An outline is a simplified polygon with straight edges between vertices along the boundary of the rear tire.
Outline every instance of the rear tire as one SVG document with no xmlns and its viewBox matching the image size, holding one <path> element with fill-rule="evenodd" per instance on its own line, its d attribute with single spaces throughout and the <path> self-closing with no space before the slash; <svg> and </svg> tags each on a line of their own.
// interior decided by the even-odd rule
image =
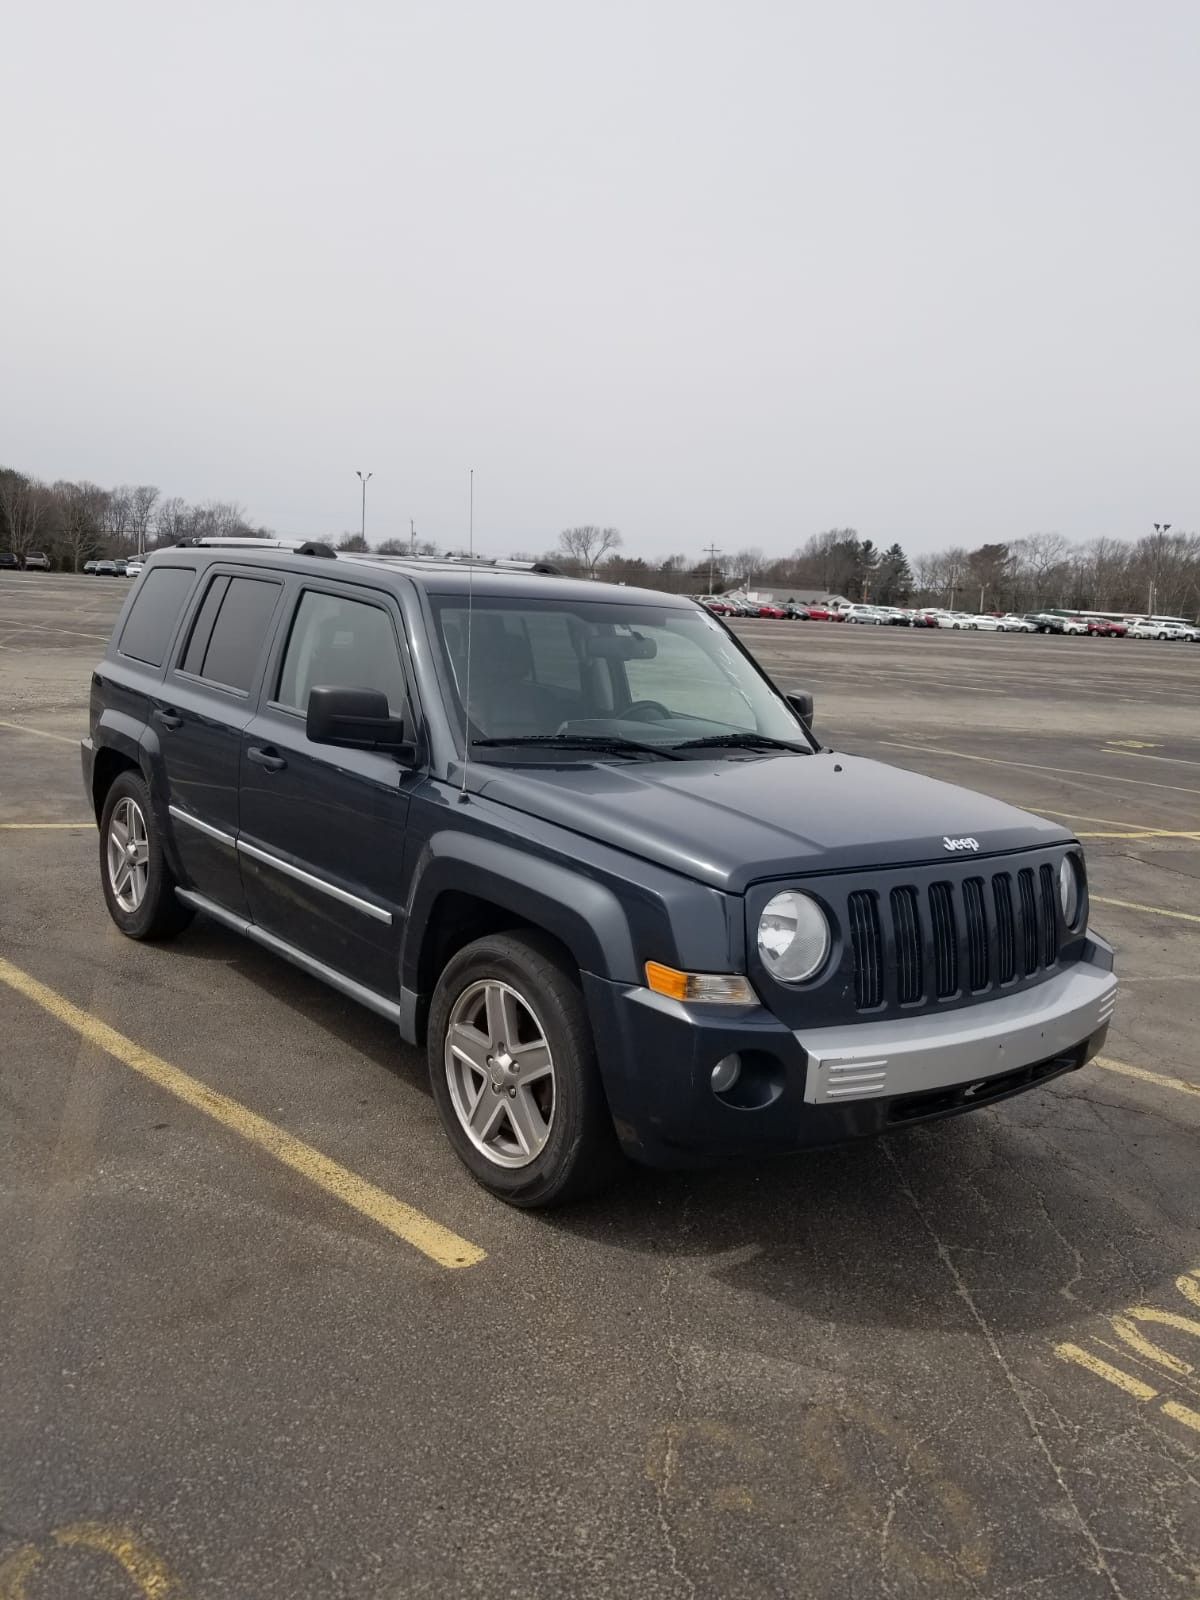
<svg viewBox="0 0 1200 1600">
<path fill-rule="evenodd" d="M 176 880 L 165 858 L 146 783 L 139 773 L 127 771 L 120 773 L 107 792 L 101 812 L 99 850 L 102 888 L 111 918 L 123 934 L 138 941 L 172 938 L 192 921 L 193 911 L 176 899 Z"/>
<path fill-rule="evenodd" d="M 550 1207 L 576 1201 L 605 1187 L 622 1167 L 621 1158 L 596 1063 L 593 1040 L 580 988 L 549 940 L 527 932 L 486 936 L 463 949 L 448 962 L 435 987 L 428 1027 L 428 1060 L 433 1096 L 451 1146 L 478 1183 L 505 1202 L 523 1208 Z"/>
</svg>

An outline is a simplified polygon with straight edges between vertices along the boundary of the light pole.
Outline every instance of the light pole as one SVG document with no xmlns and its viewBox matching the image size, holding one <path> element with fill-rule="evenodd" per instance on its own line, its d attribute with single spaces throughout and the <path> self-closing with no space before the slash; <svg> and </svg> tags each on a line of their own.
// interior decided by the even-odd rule
<svg viewBox="0 0 1200 1600">
<path fill-rule="evenodd" d="M 1161 560 L 1162 548 L 1162 539 L 1170 529 L 1171 525 L 1166 523 L 1157 523 L 1153 524 L 1156 535 L 1152 568 L 1152 576 L 1149 583 L 1148 602 L 1148 615 L 1153 615 L 1156 596 L 1157 580 Z"/>
<path fill-rule="evenodd" d="M 718 548 L 713 544 L 706 548 L 706 552 L 709 557 L 709 582 L 708 591 L 710 595 L 713 591 L 714 567 L 715 557 L 720 553 Z"/>
<path fill-rule="evenodd" d="M 410 518 L 410 554 L 415 556 L 415 523 L 414 519 Z"/>
<path fill-rule="evenodd" d="M 367 484 L 373 475 L 373 471 L 364 474 L 360 469 L 356 474 L 360 480 L 362 488 L 362 507 L 360 535 L 365 544 L 365 504 Z"/>
</svg>

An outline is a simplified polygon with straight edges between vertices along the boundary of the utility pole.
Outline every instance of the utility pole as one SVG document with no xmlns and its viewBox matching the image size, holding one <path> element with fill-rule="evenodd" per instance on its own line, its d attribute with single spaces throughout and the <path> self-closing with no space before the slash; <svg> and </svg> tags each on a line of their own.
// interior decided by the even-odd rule
<svg viewBox="0 0 1200 1600">
<path fill-rule="evenodd" d="M 710 595 L 713 591 L 714 573 L 714 565 L 716 556 L 721 553 L 715 543 L 705 548 L 704 552 L 709 556 L 709 580 L 708 591 Z"/>
<path fill-rule="evenodd" d="M 415 523 L 414 519 L 410 518 L 410 554 L 415 556 Z"/>
<path fill-rule="evenodd" d="M 364 473 L 360 470 L 355 473 L 360 480 L 362 487 L 362 508 L 360 534 L 365 544 L 365 508 L 366 490 L 367 484 L 373 475 L 373 472 Z"/>
<path fill-rule="evenodd" d="M 1157 584 L 1162 552 L 1162 538 L 1169 532 L 1171 524 L 1161 523 L 1153 523 L 1155 531 L 1154 555 L 1152 565 L 1152 575 L 1149 583 L 1147 615 L 1154 615 Z"/>
</svg>

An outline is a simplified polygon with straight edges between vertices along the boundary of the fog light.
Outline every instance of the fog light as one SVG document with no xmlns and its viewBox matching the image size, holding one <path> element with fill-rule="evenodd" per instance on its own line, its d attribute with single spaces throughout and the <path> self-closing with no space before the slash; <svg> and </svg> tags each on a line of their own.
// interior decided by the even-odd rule
<svg viewBox="0 0 1200 1600">
<path fill-rule="evenodd" d="M 720 1060 L 712 1070 L 711 1081 L 713 1092 L 719 1095 L 726 1093 L 736 1084 L 741 1074 L 741 1062 L 738 1055 L 732 1054 Z"/>
</svg>

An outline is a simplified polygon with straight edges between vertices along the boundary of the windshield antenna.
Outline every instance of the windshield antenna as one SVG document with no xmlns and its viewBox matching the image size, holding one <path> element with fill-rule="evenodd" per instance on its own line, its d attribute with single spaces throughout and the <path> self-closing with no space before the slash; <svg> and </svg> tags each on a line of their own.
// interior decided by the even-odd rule
<svg viewBox="0 0 1200 1600">
<path fill-rule="evenodd" d="M 467 784 L 471 743 L 471 717 L 470 708 L 472 641 L 474 550 L 473 537 L 473 490 L 474 468 L 469 470 L 469 532 L 468 555 L 468 597 L 464 713 L 464 758 L 459 803 L 467 803 Z"/>
</svg>

